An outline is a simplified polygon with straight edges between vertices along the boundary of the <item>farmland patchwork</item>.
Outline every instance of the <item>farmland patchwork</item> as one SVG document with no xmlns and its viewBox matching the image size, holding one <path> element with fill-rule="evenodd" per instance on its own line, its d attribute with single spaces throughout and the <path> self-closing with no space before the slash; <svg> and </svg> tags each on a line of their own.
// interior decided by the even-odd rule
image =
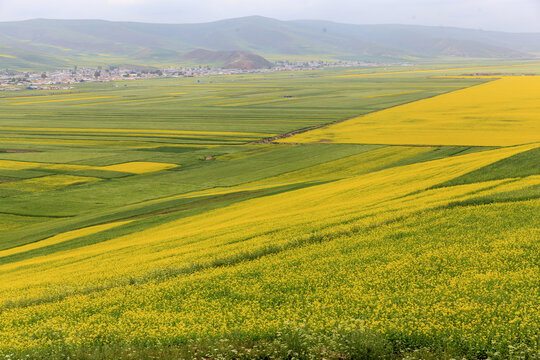
<svg viewBox="0 0 540 360">
<path fill-rule="evenodd" d="M 331 358 L 353 345 L 385 353 L 386 358 L 404 358 L 423 350 L 429 358 L 536 358 L 539 353 L 539 314 L 540 194 L 540 78 L 536 76 L 469 77 L 457 67 L 441 70 L 350 72 L 340 69 L 294 75 L 276 73 L 222 77 L 210 80 L 170 79 L 79 85 L 74 93 L 33 96 L 30 92 L 0 100 L 0 359 L 31 358 L 127 358 L 147 348 L 159 359 L 168 350 L 171 357 L 218 358 L 222 351 L 242 351 L 247 359 L 251 351 L 281 351 L 302 338 L 307 345 L 305 358 Z"/>
</svg>

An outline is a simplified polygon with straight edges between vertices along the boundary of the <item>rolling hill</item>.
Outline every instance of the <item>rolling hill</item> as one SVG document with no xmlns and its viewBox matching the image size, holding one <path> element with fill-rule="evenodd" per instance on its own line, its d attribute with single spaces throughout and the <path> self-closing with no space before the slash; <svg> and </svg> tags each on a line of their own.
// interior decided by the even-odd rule
<svg viewBox="0 0 540 360">
<path fill-rule="evenodd" d="M 213 51 L 202 49 L 197 49 L 183 55 L 183 58 L 187 60 L 191 60 L 200 64 L 213 64 L 228 69 L 253 69 L 268 68 L 272 66 L 272 63 L 267 60 L 263 57 L 246 51 Z"/>
<path fill-rule="evenodd" d="M 13 69 L 54 68 L 74 65 L 127 64 L 169 64 L 185 62 L 184 54 L 197 49 L 216 51 L 248 51 L 272 59 L 351 59 L 371 61 L 392 61 L 449 57 L 474 58 L 503 58 L 510 59 L 533 58 L 540 52 L 540 34 L 518 34 L 454 28 L 401 25 L 356 25 L 335 23 L 326 21 L 283 21 L 256 16 L 198 24 L 157 24 L 92 20 L 52 20 L 42 19 L 0 23 L 0 67 Z"/>
</svg>

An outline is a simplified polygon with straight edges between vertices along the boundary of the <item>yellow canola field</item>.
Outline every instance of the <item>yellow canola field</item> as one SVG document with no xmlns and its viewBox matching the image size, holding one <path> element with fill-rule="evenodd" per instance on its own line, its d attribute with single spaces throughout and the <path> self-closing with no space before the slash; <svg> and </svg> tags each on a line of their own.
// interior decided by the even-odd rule
<svg viewBox="0 0 540 360">
<path fill-rule="evenodd" d="M 120 221 L 92 226 L 59 234 L 43 240 L 6 250 L 0 251 L 0 258 L 2 257 L 24 252 L 55 244 L 104 231 L 116 227 L 129 223 L 130 221 Z"/>
<path fill-rule="evenodd" d="M 503 77 L 505 77 L 505 75 L 443 75 L 439 76 L 434 76 L 428 77 L 431 79 L 499 79 Z"/>
<path fill-rule="evenodd" d="M 282 142 L 309 143 L 321 142 L 408 145 L 453 145 L 476 146 L 509 146 L 540 141 L 540 77 L 508 77 L 498 80 L 377 112 L 351 119 L 343 122 L 293 136 L 282 140 Z"/>
<path fill-rule="evenodd" d="M 185 336 L 217 336 L 240 330 L 253 334 L 270 330 L 279 330 L 285 321 L 299 322 L 308 321 L 317 328 L 333 330 L 341 320 L 361 319 L 369 329 L 423 335 L 458 336 L 482 343 L 505 338 L 508 329 L 519 338 L 533 337 L 537 318 L 532 287 L 522 285 L 539 279 L 534 268 L 513 266 L 525 264 L 521 244 L 533 247 L 531 229 L 497 228 L 506 213 L 532 220 L 528 214 L 540 205 L 538 201 L 521 203 L 518 211 L 509 204 L 495 205 L 510 208 L 501 213 L 489 207 L 459 208 L 460 217 L 452 218 L 457 213 L 430 211 L 451 202 L 538 185 L 539 176 L 491 181 L 441 188 L 431 187 L 497 161 L 538 146 L 534 144 L 474 153 L 356 175 L 339 181 L 246 201 L 102 242 L 17 261 L 3 262 L 0 266 L 0 349 L 12 350 L 59 344 L 80 346 L 160 341 Z M 33 249 L 80 235 L 96 227 L 65 233 L 33 245 Z M 475 216 L 489 225 L 484 228 L 466 229 L 456 221 Z M 327 177 L 326 169 L 318 168 L 316 173 Z M 408 218 L 398 223 L 393 229 L 392 220 Z M 421 221 L 424 232 L 415 234 Z M 512 297 L 508 294 L 502 284 L 508 284 Z M 441 234 L 452 234 L 451 238 L 437 237 Z M 505 302 L 497 302 L 497 296 L 504 296 Z M 485 328 L 486 318 L 494 324 Z M 422 217 L 411 216 L 424 210 Z M 481 234 L 470 237 L 471 230 Z"/>
<path fill-rule="evenodd" d="M 74 171 L 87 170 L 95 170 L 114 171 L 135 174 L 142 174 L 170 169 L 180 166 L 176 164 L 151 162 L 131 162 L 99 167 L 94 166 L 71 164 L 60 164 L 18 161 L 6 160 L 0 160 L 0 170 L 24 170 L 33 169 Z M 38 177 L 12 182 L 0 183 L 0 187 L 23 191 L 39 192 L 58 189 L 69 185 L 101 180 L 102 179 L 90 177 L 69 175 L 49 175 L 51 176 Z"/>
<path fill-rule="evenodd" d="M 37 167 L 43 164 L 40 163 L 19 161 L 8 160 L 0 160 L 0 169 L 5 170 L 23 170 Z"/>
<path fill-rule="evenodd" d="M 7 160 L 0 160 L 0 169 L 5 170 L 16 170 L 39 169 L 64 170 L 73 171 L 90 169 L 94 168 L 92 166 L 84 165 L 71 164 L 51 163 L 29 162 L 25 161 Z"/>
<path fill-rule="evenodd" d="M 129 162 L 127 163 L 123 163 L 112 165 L 100 167 L 96 167 L 95 169 L 112 171 L 125 172 L 136 174 L 142 174 L 146 173 L 159 171 L 174 168 L 180 166 L 176 164 L 165 163 L 149 162 Z"/>
<path fill-rule="evenodd" d="M 48 302 L 32 306 L 5 309 L 0 318 L 0 349 L 7 351 L 55 345 L 61 347 L 155 344 L 173 344 L 193 338 L 229 338 L 230 334 L 258 334 L 279 331 L 286 325 L 295 328 L 306 322 L 311 329 L 330 331 L 360 328 L 416 339 L 436 340 L 451 336 L 468 345 L 502 343 L 502 347 L 517 345 L 524 339 L 535 339 L 539 318 L 537 306 L 538 295 L 533 285 L 538 279 L 535 266 L 523 256 L 524 245 L 533 233 L 527 230 L 505 229 L 505 215 L 517 210 L 531 214 L 531 208 L 540 204 L 538 200 L 517 204 L 504 204 L 439 211 L 363 233 L 343 236 L 231 266 L 223 266 L 192 273 L 85 295 L 74 295 L 57 302 L 52 291 Z M 465 233 L 459 221 L 474 216 L 484 228 L 479 231 Z M 453 236 L 448 239 L 437 239 L 430 229 L 448 227 L 448 220 L 458 224 L 450 230 Z M 494 229 L 489 226 L 492 219 L 504 225 Z"/>
<path fill-rule="evenodd" d="M 419 211 L 474 197 L 480 191 L 494 193 L 499 192 L 497 187 L 507 183 L 503 180 L 457 186 L 450 188 L 426 189 L 502 159 L 532 148 L 538 145 L 529 145 L 520 147 L 499 149 L 382 170 L 334 182 L 265 197 L 253 199 L 127 235 L 101 243 L 7 264 L 0 265 L 0 308 L 2 300 L 32 299 L 37 300 L 49 296 L 51 286 L 61 291 L 76 292 L 81 289 L 104 288 L 125 284 L 133 276 L 144 278 L 157 271 L 209 264 L 222 258 L 271 246 L 281 246 L 318 232 L 322 234 L 332 234 L 347 231 L 354 227 L 371 227 Z M 37 271 L 41 274 L 39 279 L 32 278 L 30 274 Z M 531 180 L 526 178 L 521 180 L 529 187 Z M 78 266 L 65 266 L 74 263 Z"/>
</svg>

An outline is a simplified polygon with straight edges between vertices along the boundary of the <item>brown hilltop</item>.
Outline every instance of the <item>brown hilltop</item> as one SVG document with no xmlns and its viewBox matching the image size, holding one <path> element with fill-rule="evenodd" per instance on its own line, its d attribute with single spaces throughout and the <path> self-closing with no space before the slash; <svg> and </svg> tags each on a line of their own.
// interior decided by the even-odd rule
<svg viewBox="0 0 540 360">
<path fill-rule="evenodd" d="M 213 51 L 202 49 L 197 49 L 187 53 L 182 58 L 202 64 L 208 64 L 217 65 L 227 69 L 244 69 L 248 70 L 253 69 L 268 68 L 273 65 L 263 57 L 247 51 Z"/>
</svg>

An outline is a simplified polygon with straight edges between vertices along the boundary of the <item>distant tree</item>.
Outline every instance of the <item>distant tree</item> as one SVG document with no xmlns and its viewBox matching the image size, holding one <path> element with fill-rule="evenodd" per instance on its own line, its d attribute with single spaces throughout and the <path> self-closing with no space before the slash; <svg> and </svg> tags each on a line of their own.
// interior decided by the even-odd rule
<svg viewBox="0 0 540 360">
<path fill-rule="evenodd" d="M 46 79 L 47 77 L 47 75 L 44 71 L 41 75 L 42 80 L 43 79 Z"/>
<path fill-rule="evenodd" d="M 100 77 L 101 75 L 101 71 L 97 70 L 96 72 L 95 70 L 94 76 L 96 79 Z"/>
</svg>

